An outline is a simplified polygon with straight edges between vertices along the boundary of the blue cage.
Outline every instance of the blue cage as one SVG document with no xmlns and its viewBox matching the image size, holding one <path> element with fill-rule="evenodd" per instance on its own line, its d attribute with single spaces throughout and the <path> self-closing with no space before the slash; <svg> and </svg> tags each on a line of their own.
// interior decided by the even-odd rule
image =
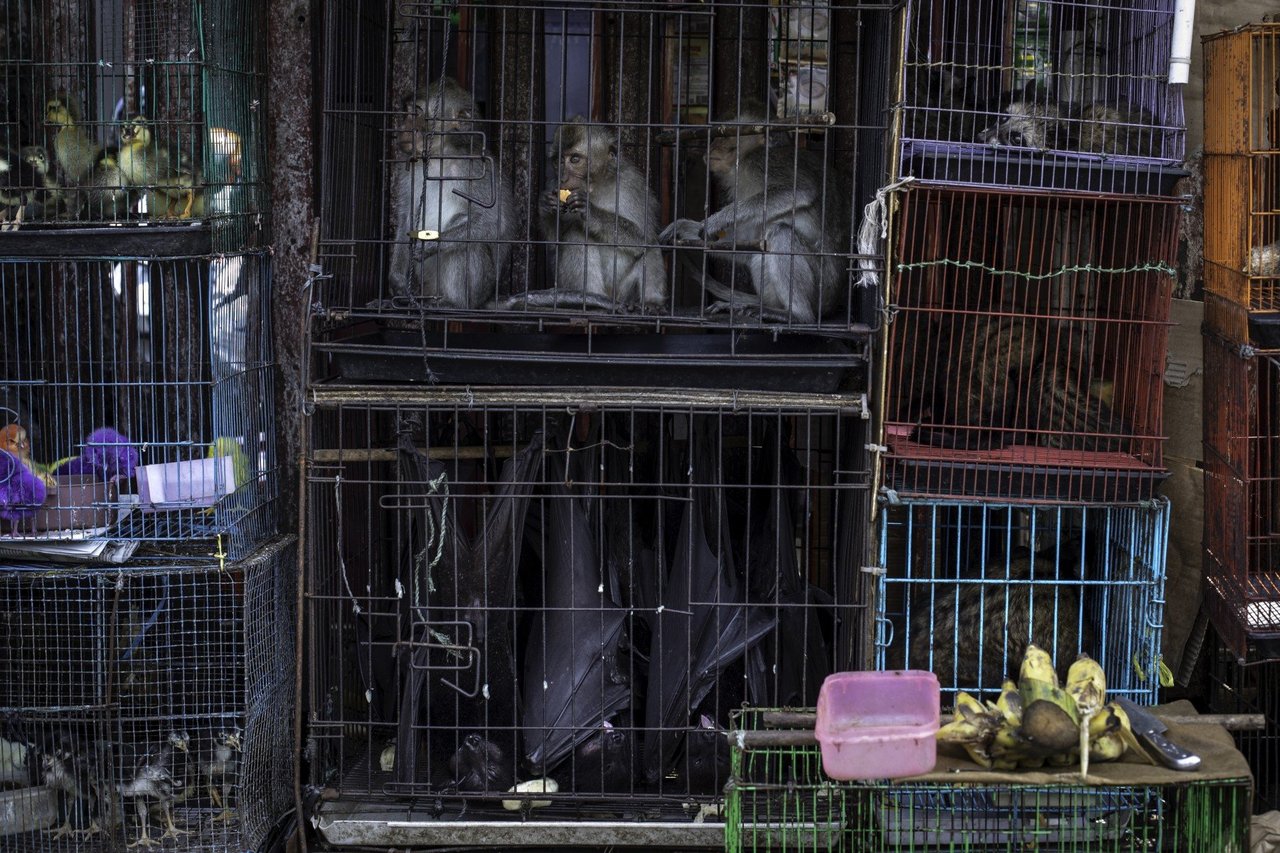
<svg viewBox="0 0 1280 853">
<path fill-rule="evenodd" d="M 876 606 L 875 664 L 878 669 L 925 669 L 937 673 L 948 706 L 947 693 L 996 691 L 1006 677 L 1016 678 L 1026 647 L 1030 641 L 1052 653 L 1061 677 L 1080 651 L 1096 658 L 1106 670 L 1109 691 L 1145 704 L 1155 701 L 1157 691 L 1169 504 L 1165 499 L 1139 505 L 1054 505 L 935 502 L 888 503 L 880 508 L 880 573 Z"/>
</svg>

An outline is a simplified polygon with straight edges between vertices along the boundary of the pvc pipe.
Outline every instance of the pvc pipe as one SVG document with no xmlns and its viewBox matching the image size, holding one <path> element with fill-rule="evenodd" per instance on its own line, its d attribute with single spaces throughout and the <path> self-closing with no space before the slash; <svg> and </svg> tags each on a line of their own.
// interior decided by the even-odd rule
<svg viewBox="0 0 1280 853">
<path fill-rule="evenodd" d="M 1172 84 L 1184 84 L 1188 83 L 1191 60 L 1191 51 L 1194 27 L 1195 0 L 1176 0 L 1173 24 L 1171 51 L 1168 82 Z"/>
</svg>

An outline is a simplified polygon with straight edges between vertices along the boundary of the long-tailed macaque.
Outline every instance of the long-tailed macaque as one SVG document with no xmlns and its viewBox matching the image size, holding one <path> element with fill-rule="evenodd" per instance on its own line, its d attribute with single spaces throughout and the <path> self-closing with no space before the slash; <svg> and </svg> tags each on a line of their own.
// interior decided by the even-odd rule
<svg viewBox="0 0 1280 853">
<path fill-rule="evenodd" d="M 556 242 L 556 288 L 524 294 L 508 299 L 507 306 L 522 304 L 538 307 L 586 307 L 610 310 L 639 305 L 647 310 L 663 306 L 667 298 L 667 280 L 661 254 L 656 245 L 658 204 L 641 171 L 619 155 L 615 129 L 588 125 L 578 118 L 558 129 L 554 143 L 558 163 L 556 187 L 543 192 L 539 204 L 545 237 Z"/>
<path fill-rule="evenodd" d="M 698 270 L 706 290 L 721 301 L 712 308 L 757 311 L 763 318 L 806 324 L 816 323 L 836 302 L 848 276 L 838 255 L 847 230 L 839 192 L 826 192 L 823 164 L 820 157 L 789 142 L 771 145 L 767 133 L 745 132 L 713 138 L 706 156 L 707 167 L 727 196 L 724 206 L 701 222 L 678 218 L 662 232 L 661 241 L 702 239 L 721 248 L 706 250 L 732 261 L 736 272 L 742 273 L 733 288 Z M 737 118 L 744 125 L 766 123 L 763 109 L 747 107 Z M 758 244 L 758 249 L 738 249 L 733 244 Z"/>
<path fill-rule="evenodd" d="M 397 139 L 400 150 L 409 156 L 408 162 L 395 165 L 392 184 L 395 231 L 389 274 L 393 295 L 430 300 L 442 306 L 469 308 L 485 304 L 493 296 L 498 278 L 506 267 L 516 230 L 511 189 L 497 172 L 496 161 L 486 155 L 481 134 L 475 131 L 476 106 L 471 94 L 450 78 L 443 78 L 427 87 L 426 97 L 413 103 Z"/>
</svg>

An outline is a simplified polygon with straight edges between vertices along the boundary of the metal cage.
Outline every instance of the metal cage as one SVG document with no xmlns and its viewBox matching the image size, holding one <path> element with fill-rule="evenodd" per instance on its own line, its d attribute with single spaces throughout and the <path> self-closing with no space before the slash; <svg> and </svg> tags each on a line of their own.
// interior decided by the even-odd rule
<svg viewBox="0 0 1280 853">
<path fill-rule="evenodd" d="M 1204 242 L 1205 290 L 1248 311 L 1248 333 L 1219 321 L 1215 329 L 1239 343 L 1254 342 L 1267 348 L 1280 348 L 1280 99 L 1280 23 L 1250 25 L 1205 39 L 1205 154 L 1204 158 L 1205 228 Z"/>
<path fill-rule="evenodd" d="M 14 559 L 71 562 L 123 562 L 136 551 L 183 561 L 199 556 L 238 559 L 275 532 L 274 503 L 278 490 L 272 409 L 273 370 L 270 330 L 269 257 L 249 254 L 147 259 L 108 257 L 78 260 L 0 260 L 0 297 L 7 306 L 0 343 L 0 490 L 0 555 Z"/>
<path fill-rule="evenodd" d="M 307 740 L 312 783 L 333 790 L 316 808 L 321 832 L 331 844 L 498 844 L 558 843 L 719 846 L 721 826 L 698 818 L 700 806 L 718 803 L 729 759 L 721 738 L 731 710 L 745 702 L 810 703 L 828 672 L 857 665 L 866 653 L 866 593 L 863 573 L 870 468 L 863 417 L 831 408 L 716 406 L 686 401 L 607 403 L 577 391 L 570 397 L 508 403 L 419 401 L 317 404 L 307 465 L 307 671 L 310 676 Z M 531 797 L 505 793 L 514 785 L 551 778 L 559 792 Z"/>
<path fill-rule="evenodd" d="M 890 290 L 885 367 L 886 482 L 901 494 L 1071 501 L 1123 502 L 1150 498 L 1163 477 L 1162 380 L 1174 275 L 1178 205 L 1170 200 L 990 192 L 928 188 L 902 194 Z"/>
<path fill-rule="evenodd" d="M 0 625 L 5 653 L 0 660 L 0 746 L 5 752 L 0 833 L 6 851 L 122 851 L 145 834 L 155 841 L 172 819 L 178 848 L 198 852 L 255 848 L 292 802 L 294 661 L 295 543 L 283 538 L 269 544 L 244 561 L 222 565 L 178 566 L 141 561 L 133 566 L 67 570 L 6 565 L 0 572 Z"/>
<path fill-rule="evenodd" d="M 1212 335 L 1206 335 L 1204 343 L 1206 387 L 1204 411 L 1205 453 L 1205 493 L 1204 544 L 1209 613 L 1228 647 L 1242 660 L 1280 659 L 1280 357 L 1251 354 Z"/>
<path fill-rule="evenodd" d="M 823 773 L 821 754 L 810 732 L 762 731 L 769 709 L 748 709 L 741 712 L 734 733 L 746 736 L 732 745 L 733 778 L 727 788 L 726 853 L 771 850 L 850 850 L 891 853 L 944 850 L 960 853 L 1010 853 L 1027 850 L 1143 852 L 1158 849 L 1205 853 L 1247 849 L 1250 808 L 1249 777 L 1163 784 L 1050 784 L 987 780 L 963 783 L 938 780 L 891 782 L 835 782 Z M 790 735 L 793 745 L 782 745 L 776 736 L 762 744 L 753 742 L 752 735 Z"/>
<path fill-rule="evenodd" d="M 770 359 L 807 368 L 858 361 L 837 338 L 862 331 L 875 321 L 876 288 L 883 265 L 877 229 L 863 242 L 856 238 L 864 207 L 884 183 L 889 63 L 883 53 L 893 28 L 890 5 L 839 2 L 577 3 L 566 4 L 464 3 L 447 8 L 431 4 L 327 0 L 321 141 L 322 279 L 314 335 L 322 349 L 351 345 L 375 353 L 425 347 L 436 382 L 575 384 L 573 369 L 597 372 L 597 385 L 665 384 L 661 368 Z M 590 189 L 573 196 L 566 158 L 578 138 L 595 140 Z M 715 182 L 704 155 L 733 145 L 744 155 Z M 467 103 L 463 116 L 443 125 L 430 117 L 452 103 Z M 689 224 L 717 211 L 719 218 L 701 230 Z"/>
<path fill-rule="evenodd" d="M 1184 172 L 1178 168 L 1186 145 L 1181 88 L 1167 83 L 1175 4 L 1169 0 L 1123 0 L 1103 5 L 1077 0 L 1003 0 L 978 6 L 959 0 L 911 0 L 904 4 L 902 72 L 897 84 L 897 175 L 939 183 L 1154 195 L 1168 193 Z"/>
<path fill-rule="evenodd" d="M 265 140 L 262 121 L 266 63 L 266 6 L 244 0 L 208 0 L 136 4 L 122 0 L 71 0 L 59 3 L 14 0 L 0 15 L 0 154 L 8 167 L 0 178 L 0 215 L 13 230 L 0 233 L 0 254 L 24 256 L 32 247 L 98 240 L 97 252 L 197 254 L 206 251 L 239 251 L 255 242 L 264 224 Z M 109 224 L 132 226 L 87 236 L 83 228 Z M 133 243 L 148 250 L 120 248 Z M 190 228 L 197 220 L 210 228 Z"/>
<path fill-rule="evenodd" d="M 876 668 L 933 670 L 945 695 L 962 690 L 975 695 L 998 690 L 1006 678 L 1016 679 L 1025 649 L 1031 641 L 1051 654 L 1063 678 L 1078 652 L 1088 653 L 1105 668 L 1108 690 L 1145 705 L 1156 701 L 1170 504 L 1163 500 L 1146 506 L 1064 506 L 910 502 L 880 508 L 880 568 L 876 606 Z"/>
<path fill-rule="evenodd" d="M 1236 655 L 1222 643 L 1221 638 L 1214 638 L 1214 642 L 1205 649 L 1208 662 L 1208 680 L 1207 703 L 1212 712 L 1231 714 L 1263 714 L 1265 727 L 1257 731 L 1240 731 L 1234 733 L 1238 747 L 1247 759 L 1254 778 L 1254 814 L 1260 814 L 1280 808 L 1280 661 L 1257 665 L 1241 665 Z"/>
</svg>

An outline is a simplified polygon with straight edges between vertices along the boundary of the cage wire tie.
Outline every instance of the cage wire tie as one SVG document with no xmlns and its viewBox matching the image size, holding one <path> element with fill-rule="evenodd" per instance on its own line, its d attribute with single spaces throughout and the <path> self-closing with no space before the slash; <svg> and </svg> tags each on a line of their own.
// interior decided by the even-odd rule
<svg viewBox="0 0 1280 853">
<path fill-rule="evenodd" d="M 872 443 L 868 443 L 863 446 L 867 451 L 876 454 L 888 453 L 889 449 L 887 445 Z"/>
<path fill-rule="evenodd" d="M 885 185 L 878 189 L 873 198 L 864 208 L 864 216 L 858 232 L 857 245 L 858 254 L 864 256 L 857 261 L 862 272 L 856 285 L 860 287 L 876 287 L 879 282 L 879 275 L 876 270 L 874 262 L 868 256 L 875 255 L 878 244 L 887 238 L 888 214 L 888 195 L 916 181 L 911 175 L 896 182 Z"/>
</svg>

